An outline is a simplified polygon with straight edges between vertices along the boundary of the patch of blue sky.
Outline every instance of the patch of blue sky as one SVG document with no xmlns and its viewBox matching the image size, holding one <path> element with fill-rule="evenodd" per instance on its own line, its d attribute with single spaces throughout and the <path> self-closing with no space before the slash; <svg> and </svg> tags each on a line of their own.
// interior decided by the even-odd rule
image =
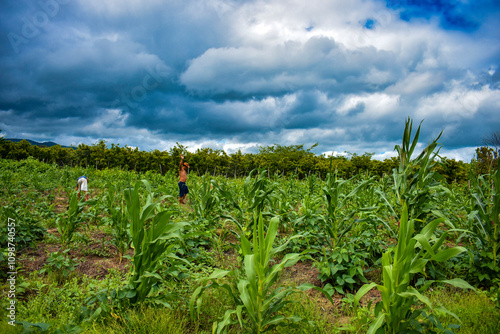
<svg viewBox="0 0 500 334">
<path fill-rule="evenodd" d="M 375 21 L 372 19 L 367 19 L 364 25 L 365 28 L 370 29 L 370 30 L 374 28 L 375 24 Z"/>
<path fill-rule="evenodd" d="M 424 19 L 439 18 L 440 26 L 445 29 L 450 30 L 459 30 L 467 32 L 472 32 L 479 28 L 483 17 L 486 13 L 485 6 L 479 6 L 483 2 L 489 3 L 491 1 L 476 1 L 478 2 L 451 0 L 453 1 L 437 0 L 404 0 L 400 1 L 394 0 L 386 0 L 386 6 L 391 9 L 398 10 L 401 19 L 408 22 L 414 19 Z"/>
</svg>

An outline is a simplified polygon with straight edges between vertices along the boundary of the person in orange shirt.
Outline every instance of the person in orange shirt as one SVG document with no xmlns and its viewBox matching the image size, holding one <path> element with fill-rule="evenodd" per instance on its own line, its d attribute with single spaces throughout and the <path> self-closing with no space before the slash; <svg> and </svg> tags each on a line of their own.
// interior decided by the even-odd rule
<svg viewBox="0 0 500 334">
<path fill-rule="evenodd" d="M 179 166 L 179 180 L 178 184 L 179 188 L 179 203 L 181 204 L 185 204 L 186 195 L 190 192 L 186 184 L 188 173 L 187 173 L 189 166 L 188 162 L 183 162 L 185 156 L 181 155 L 181 160 Z"/>
</svg>

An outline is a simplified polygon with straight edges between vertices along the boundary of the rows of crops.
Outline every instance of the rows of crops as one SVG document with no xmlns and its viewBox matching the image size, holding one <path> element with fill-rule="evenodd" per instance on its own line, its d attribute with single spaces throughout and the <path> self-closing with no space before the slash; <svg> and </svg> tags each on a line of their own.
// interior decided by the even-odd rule
<svg viewBox="0 0 500 334">
<path fill-rule="evenodd" d="M 44 164 L 32 159 L 20 161 L 0 160 L 2 253 L 0 257 L 5 296 L 1 303 L 2 321 L 0 331 L 18 333 L 25 331 L 59 332 L 230 333 L 293 332 L 318 333 L 363 332 L 494 333 L 500 331 L 500 312 L 498 305 L 500 261 L 500 173 L 495 169 L 484 175 L 471 174 L 468 184 L 448 184 L 435 172 L 437 141 L 433 141 L 418 157 L 414 152 L 418 139 L 419 128 L 413 135 L 408 121 L 401 146 L 397 146 L 399 166 L 383 178 L 362 174 L 346 180 L 333 169 L 324 179 L 312 174 L 304 179 L 272 177 L 264 170 L 255 170 L 243 179 L 189 175 L 188 205 L 179 205 L 177 197 L 177 175 L 73 168 Z M 91 199 L 85 202 L 74 190 L 76 179 L 84 174 L 89 177 Z M 15 222 L 15 236 L 9 233 L 10 222 Z M 8 306 L 15 304 L 14 315 Z M 16 272 L 14 284 L 9 278 Z"/>
</svg>

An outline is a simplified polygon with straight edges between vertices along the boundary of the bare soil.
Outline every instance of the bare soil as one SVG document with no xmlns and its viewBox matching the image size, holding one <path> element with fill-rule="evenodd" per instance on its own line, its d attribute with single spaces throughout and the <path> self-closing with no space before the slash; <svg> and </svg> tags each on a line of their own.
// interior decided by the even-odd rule
<svg viewBox="0 0 500 334">
<path fill-rule="evenodd" d="M 90 233 L 90 241 L 86 244 L 73 244 L 68 253 L 68 256 L 79 263 L 76 268 L 78 275 L 86 275 L 91 278 L 102 279 L 109 274 L 109 269 L 114 269 L 124 273 L 128 271 L 130 266 L 130 260 L 123 258 L 120 264 L 119 255 L 115 247 L 109 244 L 110 236 L 101 232 Z M 27 248 L 20 260 L 24 272 L 28 274 L 33 271 L 42 269 L 44 266 L 50 253 L 57 252 L 62 252 L 63 250 L 60 244 L 50 244 L 45 242 L 41 242 L 34 248 Z M 52 234 L 55 238 L 59 238 L 59 234 L 56 229 L 51 229 L 46 232 Z M 133 255 L 133 250 L 129 249 L 128 255 Z"/>
</svg>

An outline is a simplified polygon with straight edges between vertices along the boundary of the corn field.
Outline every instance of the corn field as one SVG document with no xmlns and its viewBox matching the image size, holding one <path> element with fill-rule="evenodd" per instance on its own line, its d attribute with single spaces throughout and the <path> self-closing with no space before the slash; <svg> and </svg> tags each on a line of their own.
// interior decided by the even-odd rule
<svg viewBox="0 0 500 334">
<path fill-rule="evenodd" d="M 176 172 L 156 173 L 50 165 L 33 159 L 0 161 L 1 245 L 0 261 L 3 289 L 0 333 L 44 332 L 49 333 L 265 333 L 496 333 L 500 331 L 500 174 L 497 167 L 481 174 L 471 165 L 467 182 L 449 182 L 438 172 L 443 166 L 439 156 L 439 136 L 420 152 L 415 152 L 420 131 L 408 119 L 400 145 L 396 146 L 397 164 L 390 173 L 382 176 L 362 172 L 346 179 L 332 166 L 325 175 L 271 175 L 267 169 L 253 169 L 246 177 L 230 178 L 190 172 L 187 183 L 190 189 L 185 206 L 179 203 Z M 74 189 L 77 177 L 88 175 L 90 201 L 78 196 Z"/>
</svg>

